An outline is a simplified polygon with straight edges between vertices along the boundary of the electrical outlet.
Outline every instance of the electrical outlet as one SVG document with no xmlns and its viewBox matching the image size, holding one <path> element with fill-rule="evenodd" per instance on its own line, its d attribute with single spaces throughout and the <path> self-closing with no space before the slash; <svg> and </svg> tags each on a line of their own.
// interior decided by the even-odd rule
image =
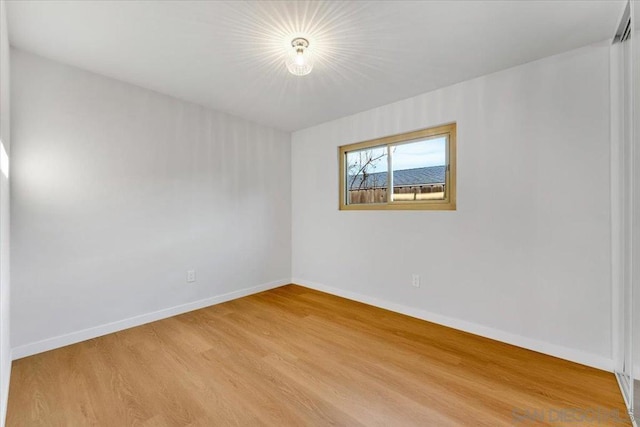
<svg viewBox="0 0 640 427">
<path fill-rule="evenodd" d="M 413 274 L 412 277 L 412 286 L 418 288 L 420 287 L 420 275 L 418 274 Z"/>
<path fill-rule="evenodd" d="M 188 270 L 187 273 L 187 282 L 195 282 L 196 280 L 196 275 L 195 270 Z"/>
</svg>

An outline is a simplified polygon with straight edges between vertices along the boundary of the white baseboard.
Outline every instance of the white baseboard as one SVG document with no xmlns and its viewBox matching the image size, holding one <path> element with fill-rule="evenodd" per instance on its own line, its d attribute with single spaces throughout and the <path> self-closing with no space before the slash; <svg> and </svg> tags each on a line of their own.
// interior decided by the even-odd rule
<svg viewBox="0 0 640 427">
<path fill-rule="evenodd" d="M 101 325 L 31 343 L 12 348 L 12 356 L 14 360 L 62 347 L 115 332 L 163 319 L 246 296 L 282 286 L 291 283 L 289 279 L 283 279 L 252 287 L 172 307 Z"/>
<path fill-rule="evenodd" d="M 614 363 L 612 359 L 573 349 L 525 337 L 497 329 L 415 308 L 410 307 L 373 297 L 339 289 L 299 278 L 293 278 L 292 282 L 299 285 L 381 308 L 463 331 L 545 354 L 610 372 L 614 371 Z"/>
<path fill-rule="evenodd" d="M 282 286 L 293 282 L 302 286 L 360 302 L 478 335 L 577 363 L 612 372 L 614 368 L 613 360 L 589 353 L 525 337 L 482 325 L 414 308 L 373 297 L 339 289 L 303 279 L 295 278 L 280 280 L 177 306 L 86 329 L 20 346 L 12 349 L 12 356 L 14 360 L 65 346 L 184 313 Z M 640 367 L 636 367 L 635 377 L 640 379 Z"/>
</svg>

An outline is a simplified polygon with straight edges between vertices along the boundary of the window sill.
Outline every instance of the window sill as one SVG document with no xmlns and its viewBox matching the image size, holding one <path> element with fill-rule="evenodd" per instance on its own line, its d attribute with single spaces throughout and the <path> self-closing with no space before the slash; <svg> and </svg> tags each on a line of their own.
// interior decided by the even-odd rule
<svg viewBox="0 0 640 427">
<path fill-rule="evenodd" d="M 430 202 L 426 203 L 412 202 L 400 202 L 372 204 L 349 204 L 351 205 L 342 204 L 339 206 L 339 210 L 443 210 L 454 211 L 456 210 L 456 206 L 455 202 L 444 201 L 440 202 Z"/>
</svg>

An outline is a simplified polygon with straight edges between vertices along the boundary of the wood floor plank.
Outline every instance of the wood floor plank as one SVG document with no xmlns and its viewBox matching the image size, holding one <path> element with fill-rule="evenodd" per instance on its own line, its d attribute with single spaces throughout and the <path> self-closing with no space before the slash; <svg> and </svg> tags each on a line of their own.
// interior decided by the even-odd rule
<svg viewBox="0 0 640 427">
<path fill-rule="evenodd" d="M 630 425 L 613 374 L 294 285 L 290 285 L 40 354 L 14 361 L 10 389 L 7 426 L 132 426 L 299 425 L 506 426 L 517 425 L 592 426 Z"/>
</svg>

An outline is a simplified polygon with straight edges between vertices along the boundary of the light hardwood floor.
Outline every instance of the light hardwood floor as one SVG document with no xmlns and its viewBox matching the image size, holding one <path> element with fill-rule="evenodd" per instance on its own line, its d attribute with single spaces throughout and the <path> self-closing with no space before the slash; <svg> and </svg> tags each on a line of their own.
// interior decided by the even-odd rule
<svg viewBox="0 0 640 427">
<path fill-rule="evenodd" d="M 15 361 L 11 379 L 7 426 L 119 426 L 310 425 L 460 426 L 565 425 L 630 425 L 613 374 L 608 373 L 294 285 L 290 285 Z M 592 418 L 579 422 L 579 417 L 598 415 L 602 423 Z M 614 421 L 617 413 L 622 421 Z"/>
</svg>

